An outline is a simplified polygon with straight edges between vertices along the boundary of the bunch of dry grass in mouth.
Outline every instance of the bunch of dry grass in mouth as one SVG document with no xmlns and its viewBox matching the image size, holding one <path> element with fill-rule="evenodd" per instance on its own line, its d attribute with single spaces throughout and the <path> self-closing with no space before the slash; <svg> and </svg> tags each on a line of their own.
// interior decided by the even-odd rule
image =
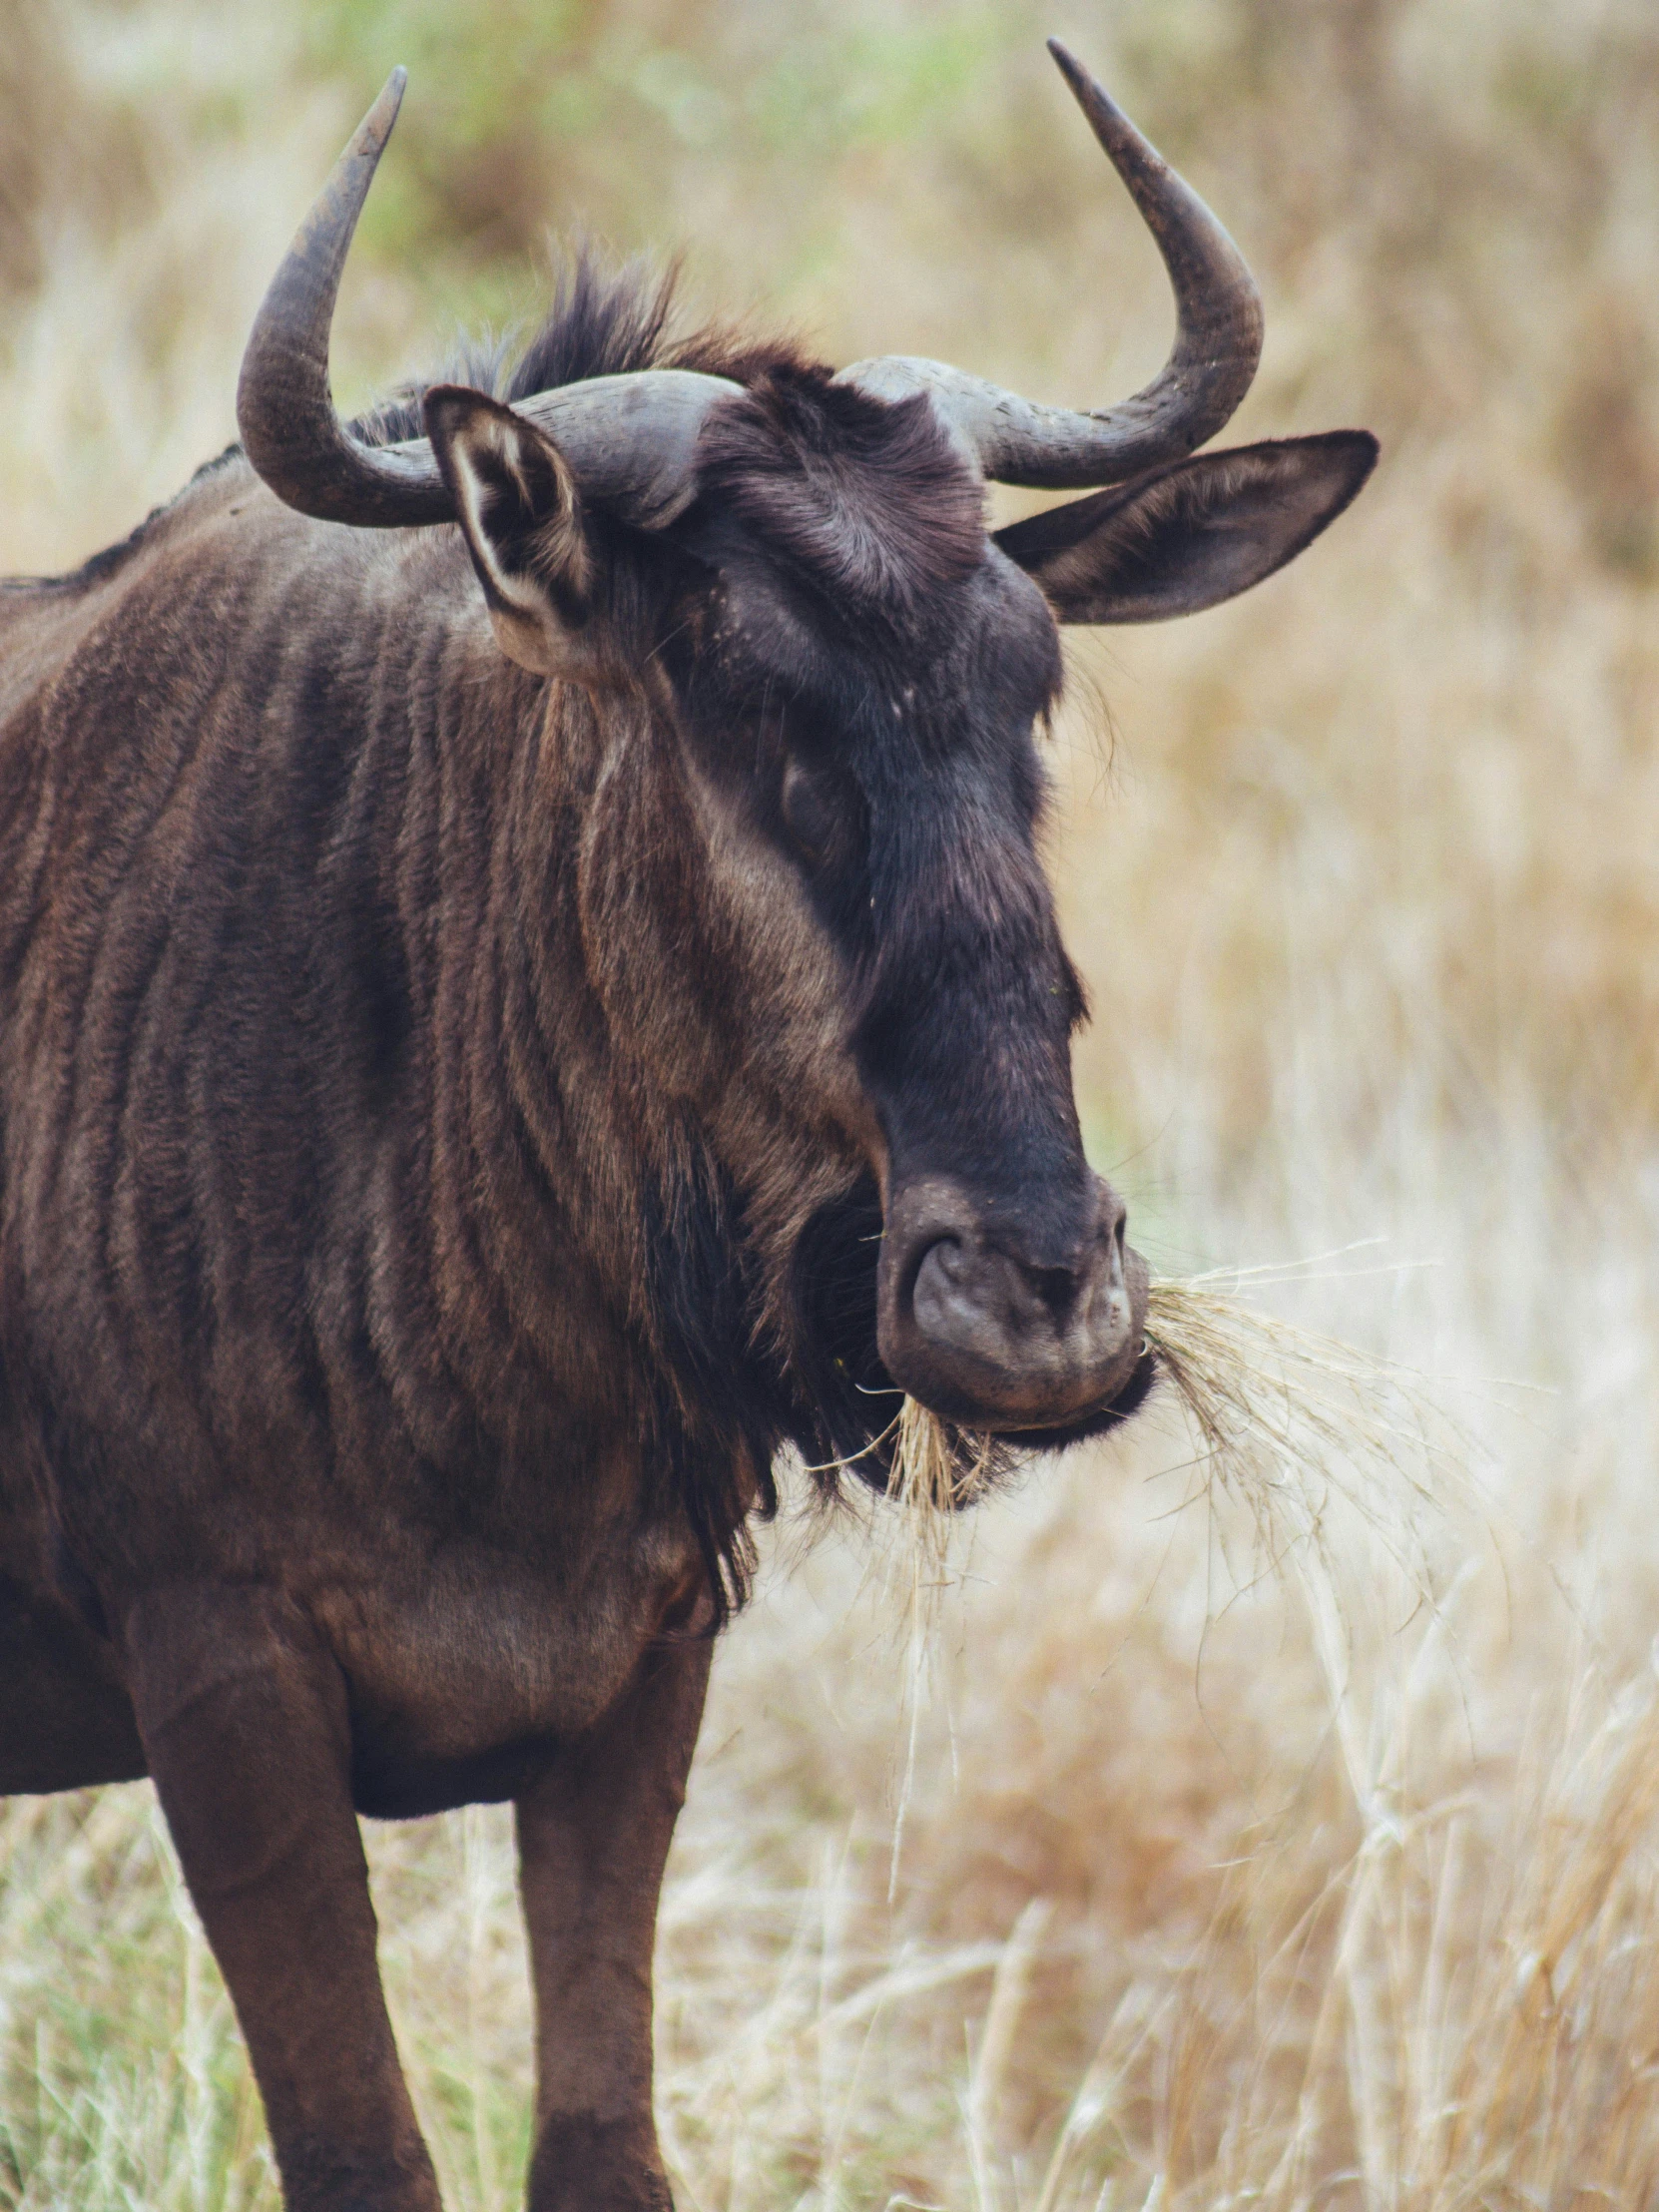
<svg viewBox="0 0 1659 2212">
<path fill-rule="evenodd" d="M 1415 1582 L 1424 1580 L 1422 1509 L 1465 1497 L 1467 1442 L 1436 1401 L 1431 1379 L 1380 1356 L 1292 1324 L 1258 1304 L 1251 1293 L 1305 1272 L 1262 1268 L 1153 1283 L 1145 1333 L 1165 1382 L 1190 1420 L 1201 1449 L 1193 1463 L 1205 1489 L 1216 1487 L 1245 1505 L 1274 1565 L 1298 1544 L 1323 1553 L 1329 1512 L 1337 1499 L 1353 1508 Z M 906 1397 L 896 1423 L 897 1441 L 887 1486 L 921 1566 L 940 1575 L 956 1511 L 976 1494 L 1001 1446 L 995 1436 L 964 1434 Z"/>
</svg>

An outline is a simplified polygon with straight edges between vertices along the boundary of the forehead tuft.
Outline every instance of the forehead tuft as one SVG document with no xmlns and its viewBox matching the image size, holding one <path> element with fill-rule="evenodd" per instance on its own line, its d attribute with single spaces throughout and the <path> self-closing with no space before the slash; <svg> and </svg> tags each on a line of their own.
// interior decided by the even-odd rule
<svg viewBox="0 0 1659 2212">
<path fill-rule="evenodd" d="M 935 629 L 985 556 L 984 497 L 980 480 L 957 452 L 922 394 L 892 404 L 832 381 L 827 369 L 789 367 L 773 369 L 709 420 L 701 446 L 701 485 L 710 515 L 739 525 L 758 547 L 832 611 L 887 633 L 895 643 L 913 643 Z"/>
</svg>

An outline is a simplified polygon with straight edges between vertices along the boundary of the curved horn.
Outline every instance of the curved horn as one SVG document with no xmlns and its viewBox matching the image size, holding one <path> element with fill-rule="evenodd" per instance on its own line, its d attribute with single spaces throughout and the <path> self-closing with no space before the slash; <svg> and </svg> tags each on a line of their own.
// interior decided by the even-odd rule
<svg viewBox="0 0 1659 2212">
<path fill-rule="evenodd" d="M 362 206 L 400 105 L 407 73 L 399 67 L 392 74 L 331 174 L 267 291 L 244 354 L 236 407 L 245 450 L 256 471 L 285 504 L 313 517 L 369 527 L 400 527 L 454 520 L 454 506 L 427 439 L 370 447 L 353 438 L 335 416 L 328 376 L 329 331 L 341 273 Z M 694 450 L 710 407 L 742 388 L 723 378 L 678 370 L 649 370 L 582 381 L 533 396 L 516 409 L 554 437 L 586 497 L 608 505 L 638 527 L 660 527 L 681 511 L 695 493 Z"/>
<path fill-rule="evenodd" d="M 1183 457 L 1216 433 L 1236 410 L 1253 380 L 1263 340 L 1261 297 L 1239 249 L 1204 203 L 1162 159 L 1059 40 L 1049 39 L 1049 49 L 1107 155 L 1141 211 L 1168 269 L 1178 307 L 1177 339 L 1166 365 L 1143 390 L 1109 410 L 1078 412 L 1040 405 L 946 364 L 903 356 L 874 357 L 841 371 L 841 378 L 888 400 L 924 390 L 991 480 L 1040 488 L 1065 489 L 1109 484 Z"/>
<path fill-rule="evenodd" d="M 274 278 L 258 313 L 242 363 L 237 400 L 238 420 L 246 452 L 255 469 L 285 504 L 322 519 L 385 527 L 452 520 L 452 503 L 428 445 L 367 448 L 344 432 L 333 409 L 328 374 L 329 329 L 343 265 L 377 164 L 397 116 L 407 71 L 396 68 L 341 156 Z"/>
</svg>

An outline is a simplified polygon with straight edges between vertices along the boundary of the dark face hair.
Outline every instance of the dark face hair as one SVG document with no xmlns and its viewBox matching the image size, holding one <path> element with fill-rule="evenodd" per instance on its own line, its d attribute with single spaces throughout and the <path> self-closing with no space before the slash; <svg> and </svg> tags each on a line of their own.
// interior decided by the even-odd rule
<svg viewBox="0 0 1659 2212">
<path fill-rule="evenodd" d="M 1065 1051 L 1083 996 L 1059 938 L 1035 843 L 1046 790 L 1034 733 L 1060 692 L 1058 632 L 1040 592 L 983 534 L 980 489 L 918 400 L 891 409 L 813 379 L 774 379 L 712 447 L 703 504 L 681 541 L 708 577 L 666 654 L 698 753 L 797 866 L 850 979 L 855 1055 L 879 1115 L 894 1178 L 933 1169 L 980 1182 L 1051 1184 L 1058 1206 L 1073 1197 L 1076 1132 Z"/>
</svg>

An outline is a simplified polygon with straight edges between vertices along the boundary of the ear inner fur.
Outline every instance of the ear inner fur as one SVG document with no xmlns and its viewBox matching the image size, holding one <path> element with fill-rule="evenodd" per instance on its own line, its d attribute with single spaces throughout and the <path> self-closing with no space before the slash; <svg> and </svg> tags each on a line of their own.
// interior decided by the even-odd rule
<svg viewBox="0 0 1659 2212">
<path fill-rule="evenodd" d="M 456 506 L 457 518 L 504 650 L 517 661 L 544 672 L 557 669 L 565 657 L 561 652 L 587 624 L 594 579 L 594 564 L 577 484 L 555 442 L 516 411 L 484 393 L 457 386 L 437 386 L 426 393 L 423 411 L 429 435 Z"/>
</svg>

